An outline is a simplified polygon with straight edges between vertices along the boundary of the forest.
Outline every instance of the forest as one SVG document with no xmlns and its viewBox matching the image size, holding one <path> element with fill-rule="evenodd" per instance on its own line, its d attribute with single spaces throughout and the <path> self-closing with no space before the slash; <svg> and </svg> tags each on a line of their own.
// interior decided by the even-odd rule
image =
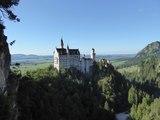
<svg viewBox="0 0 160 120">
<path fill-rule="evenodd" d="M 105 119 L 114 120 L 115 118 L 114 113 L 122 111 L 127 107 L 127 89 L 126 91 L 127 86 L 126 81 L 122 75 L 116 71 L 112 65 L 109 65 L 106 69 L 103 64 L 104 63 L 99 63 L 99 64 L 95 62 L 93 67 L 92 75 L 87 76 L 73 68 L 68 70 L 63 69 L 59 72 L 52 66 L 42 69 L 40 69 L 26 73 L 26 76 L 21 76 L 20 71 L 16 67 L 14 71 L 11 71 L 9 77 L 10 81 L 14 81 L 19 80 L 19 84 L 18 93 L 16 94 L 18 111 L 19 115 L 18 119 L 29 120 L 35 119 L 33 120 L 55 119 L 70 120 L 74 119 L 87 120 L 99 119 L 101 120 Z M 7 103 L 5 104 L 1 104 L 3 109 L 1 109 L 0 116 L 7 120 L 10 115 L 14 112 L 7 104 L 11 96 L 0 96 L 3 98 L 1 102 Z"/>
<path fill-rule="evenodd" d="M 108 64 L 106 68 L 105 62 L 94 62 L 91 75 L 86 75 L 73 68 L 67 70 L 62 68 L 59 72 L 51 65 L 45 68 L 32 71 L 28 71 L 25 76 L 22 76 L 20 71 L 18 67 L 11 71 L 10 72 L 9 78 L 12 82 L 19 80 L 19 86 L 18 91 L 16 95 L 16 102 L 18 110 L 18 120 L 46 120 L 44 119 L 53 120 L 72 120 L 76 119 L 81 120 L 115 120 L 115 114 L 120 112 L 127 111 L 130 113 L 129 118 L 131 120 L 152 120 L 150 119 L 158 120 L 160 116 L 159 117 L 160 101 L 159 97 L 160 95 L 160 76 L 159 67 L 160 59 L 156 57 L 152 57 L 138 63 L 138 72 L 126 75 L 123 75 L 116 70 L 112 64 Z M 10 98 L 14 96 L 5 96 L 1 95 L 0 103 L 1 107 L 0 112 L 0 119 L 6 120 L 17 111 L 12 110 L 8 103 L 13 98 Z"/>
</svg>

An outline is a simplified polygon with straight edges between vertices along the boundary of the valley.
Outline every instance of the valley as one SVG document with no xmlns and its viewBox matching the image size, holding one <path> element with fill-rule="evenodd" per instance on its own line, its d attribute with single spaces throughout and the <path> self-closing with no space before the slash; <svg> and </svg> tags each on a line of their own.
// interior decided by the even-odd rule
<svg viewBox="0 0 160 120">
<path fill-rule="evenodd" d="M 26 118 L 32 114 L 32 112 L 26 113 L 25 109 L 36 111 L 37 110 L 36 106 L 41 108 L 39 112 L 35 113 L 43 117 L 45 116 L 38 114 L 44 111 L 51 111 L 47 117 L 47 119 L 53 118 L 52 114 L 54 113 L 57 117 L 57 120 L 62 117 L 67 117 L 74 120 L 78 116 L 84 114 L 79 119 L 96 119 L 123 120 L 129 119 L 130 120 L 149 120 L 153 119 L 157 120 L 160 118 L 157 112 L 159 110 L 160 94 L 160 58 L 159 54 L 153 54 L 152 51 L 154 52 L 158 45 L 154 45 L 160 42 L 155 42 L 150 44 L 149 43 L 150 48 L 148 54 L 148 45 L 141 51 L 135 55 L 97 55 L 96 60 L 93 64 L 92 73 L 91 75 L 87 75 L 73 68 L 67 69 L 62 68 L 59 72 L 54 68 L 53 63 L 53 56 L 21 55 L 16 58 L 14 54 L 12 57 L 13 58 L 11 68 L 13 71 L 11 79 L 20 79 L 20 86 L 18 94 L 19 94 L 18 99 L 24 100 L 24 102 L 33 104 L 34 107 L 29 107 L 19 101 L 18 102 L 18 106 L 23 109 L 20 116 Z M 35 119 L 41 119 L 36 115 L 32 117 Z M 52 111 L 54 105 L 57 111 Z M 106 64 L 106 59 L 111 61 Z M 28 100 L 25 98 L 27 97 L 31 98 Z M 43 102 L 44 106 L 40 103 Z M 41 102 L 38 102 L 40 98 Z M 145 52 L 143 56 L 143 51 Z M 83 112 L 88 110 L 88 112 Z M 128 111 L 127 113 L 123 111 Z M 22 95 L 26 95 L 25 97 Z M 71 111 L 73 112 L 66 112 Z"/>
<path fill-rule="evenodd" d="M 45 56 L 31 55 L 17 54 L 13 54 L 11 58 L 12 58 L 11 69 L 14 68 L 16 63 L 19 63 L 19 65 L 17 66 L 19 70 L 20 70 L 22 74 L 24 74 L 28 71 L 34 70 L 42 68 L 47 67 L 50 65 L 53 65 L 53 62 L 54 60 L 52 55 Z M 96 61 L 100 60 L 101 59 L 106 59 L 111 60 L 111 63 L 116 67 L 123 64 L 124 63 L 129 59 L 130 59 L 136 55 L 133 54 L 122 54 L 118 55 L 97 55 L 96 57 Z M 120 73 L 122 70 L 122 72 L 126 70 L 123 68 L 124 69 L 120 69 Z"/>
</svg>

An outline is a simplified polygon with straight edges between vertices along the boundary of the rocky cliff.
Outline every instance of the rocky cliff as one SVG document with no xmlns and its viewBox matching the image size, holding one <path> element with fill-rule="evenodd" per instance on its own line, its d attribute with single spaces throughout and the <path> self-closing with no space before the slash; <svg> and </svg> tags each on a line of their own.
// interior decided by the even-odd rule
<svg viewBox="0 0 160 120">
<path fill-rule="evenodd" d="M 5 92 L 6 89 L 5 89 L 7 85 L 6 85 L 8 77 L 10 65 L 10 61 L 11 61 L 8 45 L 7 41 L 6 43 L 7 38 L 4 34 L 3 29 L 4 31 L 4 26 L 0 24 L 0 90 L 1 92 Z"/>
</svg>

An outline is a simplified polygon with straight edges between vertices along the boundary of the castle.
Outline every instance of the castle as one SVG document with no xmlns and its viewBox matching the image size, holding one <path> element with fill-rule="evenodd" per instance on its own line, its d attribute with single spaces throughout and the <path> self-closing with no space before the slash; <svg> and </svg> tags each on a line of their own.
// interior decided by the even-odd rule
<svg viewBox="0 0 160 120">
<path fill-rule="evenodd" d="M 82 57 L 81 57 L 79 49 L 70 49 L 68 45 L 67 44 L 67 48 L 64 48 L 63 38 L 62 40 L 61 38 L 61 48 L 56 48 L 54 52 L 54 67 L 58 69 L 56 70 L 60 70 L 60 68 L 64 68 L 67 69 L 72 68 L 76 68 L 76 69 L 81 71 L 81 72 L 89 74 L 91 72 L 91 68 L 93 64 L 93 63 L 95 60 L 96 54 L 94 48 L 92 48 L 92 50 L 91 57 L 89 58 L 84 57 L 86 56 Z"/>
</svg>

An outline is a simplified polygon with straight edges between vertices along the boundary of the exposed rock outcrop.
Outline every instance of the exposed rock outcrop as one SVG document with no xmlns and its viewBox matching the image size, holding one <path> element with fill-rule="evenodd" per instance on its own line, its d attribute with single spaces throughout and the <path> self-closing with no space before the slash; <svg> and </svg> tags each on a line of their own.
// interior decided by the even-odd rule
<svg viewBox="0 0 160 120">
<path fill-rule="evenodd" d="M 9 105 L 11 110 L 12 109 L 10 112 L 10 116 L 8 120 L 17 120 L 18 118 L 18 109 L 16 103 L 16 95 L 18 87 L 18 82 L 15 75 L 9 75 L 10 64 L 11 62 L 11 58 L 9 50 L 8 44 L 6 40 L 7 40 L 7 38 L 4 34 L 4 28 L 2 24 L 0 24 L 0 93 L 4 94 L 8 96 L 10 96 L 10 100 Z"/>
<path fill-rule="evenodd" d="M 6 85 L 8 77 L 10 65 L 11 59 L 9 50 L 8 45 L 7 41 L 6 43 L 7 38 L 4 34 L 4 27 L 1 23 L 0 25 L 0 92 L 5 92 L 6 90 L 6 86 L 8 85 Z"/>
</svg>

